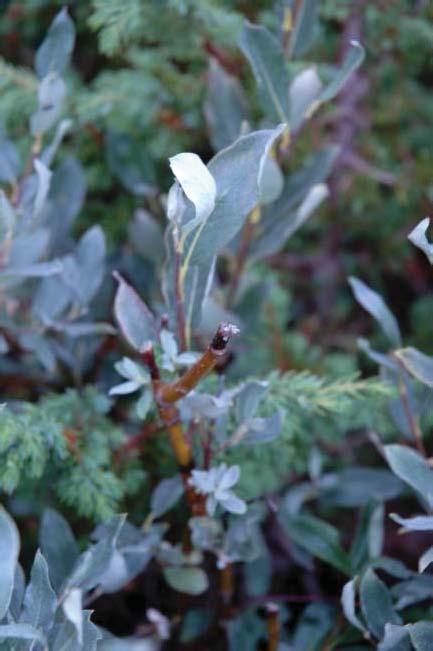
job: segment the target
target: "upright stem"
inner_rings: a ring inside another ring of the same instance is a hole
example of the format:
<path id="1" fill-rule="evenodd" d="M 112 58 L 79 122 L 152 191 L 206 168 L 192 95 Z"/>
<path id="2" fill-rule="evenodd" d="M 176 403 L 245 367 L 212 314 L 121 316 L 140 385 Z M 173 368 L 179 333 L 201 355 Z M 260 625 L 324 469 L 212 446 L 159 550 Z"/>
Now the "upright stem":
<path id="1" fill-rule="evenodd" d="M 241 277 L 247 260 L 248 254 L 253 237 L 256 223 L 259 221 L 261 214 L 259 205 L 258 207 L 257 205 L 249 215 L 242 231 L 240 245 L 236 255 L 235 263 L 228 290 L 226 303 L 228 307 L 233 305 L 238 290 Z"/>
<path id="2" fill-rule="evenodd" d="M 222 605 L 226 610 L 229 607 L 232 601 L 234 589 L 234 579 L 233 566 L 231 563 L 227 563 L 221 568 L 219 576 L 220 586 L 220 594 Z"/>
<path id="3" fill-rule="evenodd" d="M 175 308 L 178 333 L 179 349 L 183 353 L 187 348 L 186 326 L 184 303 L 184 290 L 182 281 L 181 266 L 181 253 L 177 250 L 175 250 Z"/>
<path id="4" fill-rule="evenodd" d="M 280 636 L 279 607 L 276 603 L 268 603 L 266 607 L 267 615 L 268 642 L 267 651 L 278 651 L 278 648 Z"/>
<path id="5" fill-rule="evenodd" d="M 192 514 L 196 516 L 205 514 L 205 496 L 196 492 L 190 484 L 191 472 L 194 467 L 194 461 L 191 445 L 184 431 L 180 418 L 179 411 L 175 405 L 178 400 L 186 396 L 214 367 L 218 358 L 225 353 L 230 336 L 238 332 L 237 328 L 231 324 L 221 323 L 209 347 L 202 356 L 178 381 L 171 385 L 162 382 L 152 347 L 150 347 L 142 353 L 142 360 L 148 367 L 152 381 L 154 395 L 160 417 L 168 431 L 173 452 L 184 483 L 187 500 Z"/>
<path id="6" fill-rule="evenodd" d="M 232 335 L 237 334 L 239 330 L 236 326 L 226 323 L 221 323 L 218 328 L 214 336 L 210 345 L 197 362 L 189 369 L 174 383 L 170 385 L 162 384 L 158 386 L 157 400 L 163 405 L 174 403 L 184 397 L 197 386 L 199 382 L 211 372 L 220 358 L 225 354 L 228 343 Z"/>

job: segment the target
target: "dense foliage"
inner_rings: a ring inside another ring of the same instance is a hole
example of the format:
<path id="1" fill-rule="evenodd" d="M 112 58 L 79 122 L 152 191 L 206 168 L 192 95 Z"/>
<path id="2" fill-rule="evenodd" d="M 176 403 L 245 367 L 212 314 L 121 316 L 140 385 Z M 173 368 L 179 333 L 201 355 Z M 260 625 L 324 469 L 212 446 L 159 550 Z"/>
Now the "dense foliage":
<path id="1" fill-rule="evenodd" d="M 86 2 L 33 1 L 0 3 L 0 372 L 3 402 L 0 412 L 0 649 L 65 651 L 191 649 L 294 651 L 427 651 L 433 649 L 432 573 L 433 479 L 430 438 L 433 377 L 429 287 L 433 250 L 423 216 L 431 201 L 432 83 L 432 10 L 428 3 L 318 0 L 263 0 L 253 3 L 222 0 L 93 0 Z"/>

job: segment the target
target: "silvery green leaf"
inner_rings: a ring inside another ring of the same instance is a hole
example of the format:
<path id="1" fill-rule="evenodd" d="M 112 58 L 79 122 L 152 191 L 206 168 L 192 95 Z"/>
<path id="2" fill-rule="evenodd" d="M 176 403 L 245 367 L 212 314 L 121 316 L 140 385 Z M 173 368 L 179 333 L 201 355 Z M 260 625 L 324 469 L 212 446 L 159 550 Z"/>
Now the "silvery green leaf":
<path id="1" fill-rule="evenodd" d="M 265 214 L 259 223 L 257 238 L 252 247 L 252 252 L 255 257 L 263 257 L 279 251 L 284 244 L 309 218 L 318 207 L 329 195 L 329 190 L 323 182 L 303 187 L 303 197 L 301 203 L 293 210 L 293 202 L 295 198 L 299 200 L 300 192 L 293 186 L 293 194 L 289 195 L 287 191 L 290 186 L 285 187 L 281 199 L 270 208 L 271 214 Z"/>
<path id="2" fill-rule="evenodd" d="M 161 517 L 176 504 L 184 492 L 184 488 L 181 476 L 179 475 L 172 476 L 174 477 L 161 480 L 152 492 L 151 499 L 151 509 L 155 518 Z"/>
<path id="3" fill-rule="evenodd" d="M 154 168 L 147 149 L 142 143 L 138 142 L 127 134 L 110 131 L 106 134 L 105 144 L 107 161 L 110 168 L 127 190 L 139 196 L 146 196 L 154 192 Z"/>
<path id="4" fill-rule="evenodd" d="M 433 547 L 430 547 L 425 551 L 419 559 L 418 565 L 418 569 L 419 573 L 423 573 L 427 568 L 433 561 Z"/>
<path id="5" fill-rule="evenodd" d="M 134 218 L 128 227 L 129 240 L 136 251 L 145 259 L 155 264 L 159 264 L 164 259 L 164 247 L 163 234 L 160 226 L 148 211 L 141 209 L 137 209 L 134 214 Z"/>
<path id="6" fill-rule="evenodd" d="M 69 63 L 73 49 L 75 40 L 75 30 L 73 22 L 69 16 L 66 8 L 63 8 L 56 16 L 52 23 L 44 40 L 37 50 L 35 64 L 37 74 L 40 79 L 44 78 L 48 74 L 54 72 L 61 75 Z"/>
<path id="7" fill-rule="evenodd" d="M 216 262 L 216 256 L 210 260 L 201 264 L 189 264 L 185 278 L 184 289 L 185 298 L 186 328 L 189 333 L 201 323 L 203 311 L 203 307 L 210 294 L 213 285 Z M 188 341 L 191 341 L 189 336 Z"/>
<path id="8" fill-rule="evenodd" d="M 79 321 L 72 323 L 68 322 L 54 321 L 49 324 L 51 329 L 67 334 L 70 338 L 77 338 L 89 336 L 90 337 L 97 335 L 111 335 L 116 334 L 116 329 L 111 324 L 102 322 L 97 323 L 93 322 Z"/>
<path id="9" fill-rule="evenodd" d="M 16 219 L 16 215 L 14 210 L 12 206 L 6 196 L 3 190 L 0 190 L 0 243 L 4 242 L 4 241 L 8 236 L 10 237 L 13 231 Z"/>
<path id="10" fill-rule="evenodd" d="M 345 574 L 349 574 L 350 570 L 350 566 L 348 554 L 341 548 L 338 530 L 327 522 L 308 514 L 301 514 L 288 518 L 282 518 L 282 524 L 285 526 L 287 533 L 291 540 L 314 556 L 319 558 L 335 567 Z"/>
<path id="11" fill-rule="evenodd" d="M 240 467 L 237 465 L 233 465 L 226 470 L 223 475 L 218 484 L 218 490 L 225 490 L 234 486 L 238 481 L 240 477 Z"/>
<path id="12" fill-rule="evenodd" d="M 83 613 L 83 651 L 97 651 L 99 648 L 99 642 L 102 638 L 102 633 L 100 627 L 95 625 L 91 620 L 92 611 L 84 610 Z"/>
<path id="13" fill-rule="evenodd" d="M 79 644 L 82 644 L 83 636 L 83 622 L 82 599 L 82 593 L 80 589 L 72 588 L 67 594 L 62 603 L 63 612 L 67 620 L 72 623 L 76 631 L 76 636 Z"/>
<path id="14" fill-rule="evenodd" d="M 390 471 L 379 468 L 374 468 L 353 466 L 349 468 L 344 469 L 335 476 L 335 482 L 328 487 L 323 487 L 323 498 L 332 505 L 349 508 L 353 507 L 366 505 L 370 502 L 387 501 L 395 498 L 400 495 L 404 487 L 403 483 L 394 475 Z"/>
<path id="15" fill-rule="evenodd" d="M 356 41 L 351 41 L 349 50 L 341 66 L 334 74 L 331 80 L 323 89 L 319 96 L 310 106 L 307 117 L 311 117 L 312 115 L 322 104 L 331 100 L 339 93 L 351 76 L 361 64 L 364 60 L 365 54 L 364 48 Z"/>
<path id="16" fill-rule="evenodd" d="M 75 626 L 68 619 L 63 619 L 53 630 L 53 632 L 50 637 L 50 650 L 55 651 L 81 651 L 82 648 L 77 636 L 77 632 Z"/>
<path id="17" fill-rule="evenodd" d="M 421 494 L 424 499 L 426 499 L 431 506 L 433 505 L 433 470 L 422 456 L 417 452 L 409 448 L 401 445 L 393 444 L 384 446 L 385 456 L 393 472 L 406 483 Z"/>
<path id="18" fill-rule="evenodd" d="M 20 545 L 18 530 L 13 520 L 3 507 L 0 504 L 0 620 L 4 618 L 8 610 L 11 600 L 14 587 L 14 582 Z"/>
<path id="19" fill-rule="evenodd" d="M 191 530 L 191 539 L 193 544 L 198 548 L 204 550 L 215 550 L 220 547 L 223 535 L 222 523 L 218 520 L 205 516 L 201 516 L 199 517 L 194 517 L 189 520 L 189 526 Z"/>
<path id="20" fill-rule="evenodd" d="M 15 237 L 12 243 L 9 260 L 9 264 L 14 267 L 25 267 L 32 263 L 36 262 L 46 254 L 49 242 L 49 231 L 45 228 L 39 228 L 30 233 L 23 233 Z"/>
<path id="21" fill-rule="evenodd" d="M 26 582 L 24 572 L 19 562 L 16 567 L 13 590 L 9 606 L 9 612 L 13 619 L 13 620 L 17 621 L 22 607 L 22 603 L 24 598 L 26 586 Z"/>
<path id="22" fill-rule="evenodd" d="M 395 355 L 401 362 L 409 373 L 421 382 L 431 388 L 433 388 L 433 357 L 426 355 L 417 349 L 412 347 L 409 347 L 395 351 Z"/>
<path id="23" fill-rule="evenodd" d="M 414 624 L 409 624 L 405 627 L 408 629 L 411 641 L 415 651 L 429 651 L 432 649 L 433 641 L 433 623 L 429 621 L 421 621 Z"/>
<path id="24" fill-rule="evenodd" d="M 290 112 L 290 126 L 293 131 L 298 130 L 305 118 L 312 104 L 320 95 L 323 85 L 317 73 L 316 67 L 312 66 L 299 73 L 293 80 L 290 86 L 289 92 Z"/>
<path id="25" fill-rule="evenodd" d="M 166 211 L 168 220 L 179 227 L 182 224 L 185 213 L 186 214 L 188 206 L 185 196 L 179 183 L 175 182 L 170 189 L 167 196 L 167 206 Z"/>
<path id="26" fill-rule="evenodd" d="M 57 127 L 53 138 L 51 142 L 43 151 L 41 155 L 40 159 L 48 168 L 52 164 L 53 160 L 62 141 L 66 134 L 72 129 L 73 121 L 69 119 L 64 119 L 59 123 Z"/>
<path id="27" fill-rule="evenodd" d="M 343 588 L 341 598 L 341 603 L 344 614 L 346 618 L 354 627 L 363 632 L 365 632 L 365 627 L 357 616 L 355 608 L 356 588 L 357 576 L 355 578 L 346 583 Z"/>
<path id="28" fill-rule="evenodd" d="M 401 624 L 401 620 L 394 609 L 390 593 L 387 587 L 377 576 L 372 569 L 367 569 L 362 578 L 360 584 L 360 599 L 362 612 L 369 629 L 378 639 L 382 638 L 384 634 L 385 624 L 390 623 L 397 624 Z"/>
<path id="29" fill-rule="evenodd" d="M 376 350 L 372 349 L 369 341 L 363 338 L 358 338 L 357 341 L 358 348 L 362 351 L 373 361 L 380 366 L 382 366 L 394 373 L 398 373 L 398 365 L 395 359 L 390 355 L 382 353 Z"/>
<path id="30" fill-rule="evenodd" d="M 208 579 L 206 573 L 201 568 L 195 567 L 165 567 L 163 570 L 163 574 L 166 581 L 170 587 L 179 592 L 182 592 L 191 595 L 198 595 L 206 591 L 208 587 Z"/>
<path id="31" fill-rule="evenodd" d="M 150 390 L 144 389 L 140 397 L 135 406 L 135 410 L 138 418 L 144 420 L 146 417 L 152 405 L 153 401 L 153 395 Z"/>
<path id="32" fill-rule="evenodd" d="M 105 259 L 106 249 L 104 232 L 100 226 L 93 226 L 84 233 L 77 246 L 74 257 L 78 270 L 78 286 L 74 287 L 80 298 L 81 304 L 88 305 L 96 294 L 102 282 L 105 272 Z M 67 277 L 65 271 L 64 278 L 67 285 Z"/>
<path id="33" fill-rule="evenodd" d="M 311 215 L 329 194 L 329 191 L 325 183 L 320 183 L 315 185 L 310 189 L 294 215 L 289 221 L 285 233 L 285 239 L 289 238 L 295 232 L 304 224 Z"/>
<path id="34" fill-rule="evenodd" d="M 284 184 L 284 178 L 279 166 L 273 157 L 268 156 L 265 161 L 259 181 L 260 196 L 259 201 L 261 205 L 266 205 L 276 201 L 281 194 Z"/>
<path id="35" fill-rule="evenodd" d="M 37 359 L 40 363 L 49 373 L 53 373 L 55 371 L 57 363 L 55 354 L 51 343 L 46 337 L 36 332 L 28 332 L 22 334 L 19 338 L 20 343 L 24 349 L 28 350 L 34 353 Z"/>
<path id="36" fill-rule="evenodd" d="M 409 642 L 407 627 L 388 623 L 386 623 L 384 629 L 384 636 L 377 648 L 380 651 L 411 651 L 412 648 Z"/>
<path id="37" fill-rule="evenodd" d="M 129 381 L 122 383 L 113 387 L 109 391 L 109 395 L 124 395 L 132 393 L 141 388 L 141 384 L 134 381 Z"/>
<path id="38" fill-rule="evenodd" d="M 278 410 L 268 418 L 252 418 L 245 421 L 244 426 L 246 431 L 239 443 L 246 445 L 263 444 L 276 440 L 281 433 L 283 419 L 284 413 L 280 410 Z"/>
<path id="39" fill-rule="evenodd" d="M 301 56 L 306 52 L 313 42 L 318 27 L 317 23 L 318 9 L 319 4 L 318 0 L 303 0 L 295 17 L 295 21 L 290 36 L 290 47 L 289 54 L 296 58 Z"/>
<path id="40" fill-rule="evenodd" d="M 9 140 L 0 135 L 0 182 L 9 183 L 15 183 L 20 172 L 21 164 L 19 156 L 15 145 Z"/>
<path id="41" fill-rule="evenodd" d="M 72 531 L 67 522 L 59 513 L 51 509 L 46 509 L 42 516 L 39 534 L 39 540 L 43 556 L 47 561 L 51 583 L 57 592 L 58 592 L 65 579 L 69 574 L 78 556 L 78 548 L 73 535 Z"/>
<path id="42" fill-rule="evenodd" d="M 150 377 L 148 371 L 143 367 L 135 362 L 131 359 L 127 357 L 123 357 L 120 361 L 116 362 L 114 366 L 117 372 L 125 378 L 130 380 L 144 384 L 150 382 Z"/>
<path id="43" fill-rule="evenodd" d="M 354 277 L 350 277 L 349 282 L 355 297 L 358 302 L 378 323 L 389 340 L 391 344 L 395 347 L 401 346 L 401 333 L 396 319 L 380 295 L 374 291 L 362 281 Z"/>
<path id="44" fill-rule="evenodd" d="M 433 246 L 428 240 L 426 234 L 430 223 L 430 219 L 428 217 L 424 219 L 412 230 L 408 236 L 408 239 L 416 246 L 423 251 L 431 264 L 433 264 Z"/>
<path id="45" fill-rule="evenodd" d="M 50 324 L 53 320 L 61 315 L 68 307 L 73 297 L 72 294 L 64 284 L 60 276 L 53 276 L 45 278 L 39 283 L 33 299 L 32 308 L 32 314 L 44 324 Z"/>
<path id="46" fill-rule="evenodd" d="M 35 198 L 33 212 L 33 219 L 37 220 L 44 206 L 50 187 L 52 173 L 42 161 L 38 159 L 35 159 L 34 166 L 38 179 L 38 186 Z"/>
<path id="47" fill-rule="evenodd" d="M 81 588 L 83 592 L 89 590 L 100 584 L 99 583 L 110 565 L 116 546 L 118 536 L 125 521 L 125 516 L 121 515 L 113 518 L 107 526 L 107 531 L 106 536 L 97 543 L 89 548 L 78 558 L 76 563 L 65 584 L 67 591 L 74 587 Z"/>
<path id="48" fill-rule="evenodd" d="M 239 515 L 245 514 L 247 510 L 247 505 L 243 500 L 239 498 L 230 491 L 227 491 L 227 495 L 223 499 L 219 500 L 222 507 L 227 511 L 234 514 Z"/>
<path id="49" fill-rule="evenodd" d="M 126 561 L 122 553 L 118 550 L 114 550 L 109 564 L 103 575 L 101 577 L 99 583 L 99 589 L 105 594 L 113 593 L 118 591 L 128 583 L 132 578 L 130 575 Z"/>
<path id="50" fill-rule="evenodd" d="M 214 178 L 208 169 L 197 155 L 193 153 L 181 153 L 169 159 L 172 171 L 188 199 L 194 204 L 196 211 L 194 222 L 195 226 L 207 219 L 212 212 L 215 206 L 216 194 L 216 186 Z"/>
<path id="51" fill-rule="evenodd" d="M 335 611 L 329 604 L 319 603 L 311 603 L 303 611 L 298 621 L 293 638 L 294 651 L 303 651 L 309 647 L 317 651 L 322 649 L 328 636 L 335 625 Z"/>
<path id="52" fill-rule="evenodd" d="M 148 345 L 156 340 L 156 323 L 153 315 L 135 291 L 120 275 L 116 273 L 116 278 L 119 283 L 114 304 L 114 312 L 121 331 L 128 343 L 139 352 L 143 352 Z"/>
<path id="53" fill-rule="evenodd" d="M 182 366 L 188 366 L 192 365 L 197 362 L 201 355 L 199 353 L 188 351 L 175 356 L 175 365 Z"/>
<path id="54" fill-rule="evenodd" d="M 410 579 L 396 583 L 391 589 L 393 596 L 396 600 L 395 606 L 396 610 L 401 610 L 410 606 L 430 599 L 433 589 L 433 577 L 430 573 L 418 574 L 414 573 Z"/>
<path id="55" fill-rule="evenodd" d="M 53 127 L 60 115 L 66 95 L 66 87 L 64 81 L 55 73 L 50 73 L 39 82 L 38 93 L 38 108 L 32 115 L 30 121 L 30 127 L 32 135 L 43 134 Z"/>
<path id="56" fill-rule="evenodd" d="M 207 123 L 211 136 L 212 147 L 217 151 L 229 145 L 240 136 L 242 123 L 249 119 L 248 106 L 244 92 L 237 79 L 226 72 L 215 59 L 211 57 L 209 71 L 207 79 L 207 91 L 204 111 Z"/>
<path id="57" fill-rule="evenodd" d="M 241 390 L 236 394 L 235 401 L 235 409 L 236 419 L 238 423 L 242 423 L 246 419 L 254 416 L 260 402 L 267 390 L 269 385 L 266 381 L 251 380 L 246 382 L 241 388 Z"/>
<path id="58" fill-rule="evenodd" d="M 53 250 L 59 250 L 61 254 L 65 253 L 65 242 L 68 238 L 72 224 L 79 213 L 84 203 L 86 188 L 86 183 L 83 168 L 77 159 L 73 157 L 67 157 L 56 168 L 52 176 L 47 205 L 44 210 L 46 217 L 46 223 L 49 224 Z"/>
<path id="59" fill-rule="evenodd" d="M 44 651 L 48 651 L 48 647 L 46 639 L 44 635 L 41 631 L 29 624 L 23 623 L 13 623 L 6 625 L 0 625 L 0 640 L 6 640 L 10 639 L 19 640 L 25 640 L 38 643 L 43 646 Z"/>
<path id="60" fill-rule="evenodd" d="M 427 516 L 422 515 L 409 518 L 403 518 L 392 512 L 389 517 L 401 526 L 408 531 L 433 531 L 433 516 Z"/>
<path id="61" fill-rule="evenodd" d="M 191 413 L 192 417 L 197 416 L 201 416 L 209 418 L 216 418 L 220 415 L 225 413 L 231 404 L 231 400 L 226 396 L 217 396 L 191 391 L 181 402 L 181 409 Z"/>
<path id="62" fill-rule="evenodd" d="M 55 612 L 57 608 L 57 596 L 51 585 L 49 578 L 47 562 L 39 550 L 38 550 L 31 570 L 30 581 L 25 593 L 23 608 L 19 619 L 20 623 L 32 624 L 35 628 L 48 632 L 51 627 Z"/>
<path id="63" fill-rule="evenodd" d="M 259 180 L 271 146 L 284 130 L 284 124 L 275 129 L 257 131 L 241 137 L 231 145 L 217 154 L 209 163 L 208 168 L 216 182 L 217 190 L 216 205 L 211 215 L 196 228 L 187 239 L 185 245 L 184 264 L 195 265 L 209 263 L 219 251 L 231 241 L 242 227 L 247 216 L 256 205 L 259 199 Z"/>
<path id="64" fill-rule="evenodd" d="M 391 576 L 395 578 L 402 579 L 409 579 L 415 574 L 410 570 L 401 562 L 395 559 L 386 557 L 382 557 L 378 559 L 374 559 L 371 563 L 371 567 L 374 569 L 380 569 L 384 571 Z"/>
<path id="65" fill-rule="evenodd" d="M 272 120 L 289 124 L 287 92 L 289 87 L 289 77 L 286 67 L 285 58 L 281 46 L 271 33 L 263 25 L 254 25 L 246 21 L 239 42 L 240 48 L 251 65 L 259 91 L 264 110 Z"/>
<path id="66" fill-rule="evenodd" d="M 49 262 L 41 262 L 26 266 L 18 267 L 8 267 L 5 271 L 0 273 L 0 281 L 17 278 L 40 278 L 60 274 L 63 270 L 63 266 L 61 260 L 53 260 Z"/>
<path id="67" fill-rule="evenodd" d="M 169 359 L 173 360 L 176 356 L 178 352 L 178 348 L 176 340 L 172 332 L 165 329 L 162 329 L 160 333 L 160 339 L 162 348 L 164 352 L 168 357 Z"/>
<path id="68" fill-rule="evenodd" d="M 374 509 L 371 515 L 368 527 L 367 538 L 369 558 L 372 559 L 379 557 L 381 554 L 383 549 L 384 535 L 384 508 L 383 501 L 374 508 Z"/>

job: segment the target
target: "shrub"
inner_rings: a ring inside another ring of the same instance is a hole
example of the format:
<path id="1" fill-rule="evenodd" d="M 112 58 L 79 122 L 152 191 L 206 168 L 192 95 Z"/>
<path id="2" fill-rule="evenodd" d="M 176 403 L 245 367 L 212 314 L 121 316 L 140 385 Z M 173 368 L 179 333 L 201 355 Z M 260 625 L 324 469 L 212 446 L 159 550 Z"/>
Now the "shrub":
<path id="1" fill-rule="evenodd" d="M 340 345 L 310 345 L 307 331 L 299 332 L 296 295 L 289 296 L 280 267 L 287 262 L 287 242 L 335 192 L 335 182 L 347 151 L 324 126 L 334 103 L 346 98 L 365 56 L 362 44 L 345 38 L 340 64 L 313 61 L 315 36 L 333 20 L 345 20 L 345 31 L 359 19 L 359 12 L 333 16 L 337 9 L 327 2 L 320 23 L 316 1 L 262 3 L 245 21 L 241 10 L 223 2 L 154 2 L 92 1 L 90 10 L 75 9 L 80 37 L 97 30 L 100 55 L 112 57 L 109 69 L 99 69 L 89 84 L 82 82 L 74 21 L 66 9 L 59 9 L 36 52 L 33 71 L 0 60 L 0 82 L 6 90 L 0 103 L 7 127 L 0 134 L 1 369 L 5 403 L 0 412 L 0 484 L 5 506 L 0 508 L 0 645 L 6 649 L 107 649 L 211 648 L 287 650 L 430 649 L 433 639 L 430 606 L 432 553 L 394 542 L 394 522 L 406 532 L 433 530 L 431 511 L 432 480 L 427 439 L 433 359 L 413 346 L 404 347 L 399 322 L 380 295 L 359 278 L 349 278 L 355 299 L 377 322 L 383 334 L 377 345 L 361 338 L 358 347 L 380 371 L 366 378 L 358 372 L 354 350 Z M 408 237 L 432 261 L 425 219 Z M 130 223 L 112 226 L 117 212 L 134 213 Z M 184 26 L 188 24 L 192 42 L 185 49 Z M 413 516 L 414 498 L 426 514 Z M 22 116 L 29 116 L 29 133 L 23 133 Z M 89 212 L 85 206 L 86 183 L 90 187 Z M 204 115 L 208 140 L 200 132 Z"/>

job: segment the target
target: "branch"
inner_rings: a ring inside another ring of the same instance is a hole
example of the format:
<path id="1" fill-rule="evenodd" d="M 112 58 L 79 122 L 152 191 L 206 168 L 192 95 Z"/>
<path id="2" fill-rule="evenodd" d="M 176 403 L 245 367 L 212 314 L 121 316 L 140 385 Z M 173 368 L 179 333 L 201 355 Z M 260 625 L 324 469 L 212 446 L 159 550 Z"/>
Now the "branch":
<path id="1" fill-rule="evenodd" d="M 189 369 L 174 384 L 160 384 L 156 396 L 158 404 L 163 405 L 169 405 L 176 402 L 185 396 L 197 386 L 199 382 L 211 372 L 217 363 L 218 359 L 222 357 L 226 351 L 228 342 L 232 336 L 237 334 L 239 330 L 235 325 L 223 322 L 219 326 L 209 346 L 198 361 Z"/>

